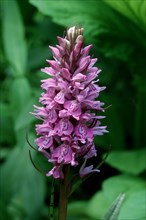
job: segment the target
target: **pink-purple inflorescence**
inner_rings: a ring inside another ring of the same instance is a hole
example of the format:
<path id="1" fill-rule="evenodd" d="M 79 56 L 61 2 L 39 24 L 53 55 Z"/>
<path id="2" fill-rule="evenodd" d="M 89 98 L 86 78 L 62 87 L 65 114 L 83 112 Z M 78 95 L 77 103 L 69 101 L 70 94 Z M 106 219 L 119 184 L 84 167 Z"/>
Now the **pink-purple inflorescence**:
<path id="1" fill-rule="evenodd" d="M 107 131 L 105 126 L 100 126 L 100 119 L 105 117 L 97 115 L 100 111 L 104 111 L 102 107 L 104 103 L 95 100 L 99 95 L 100 92 L 106 88 L 97 86 L 97 77 L 101 70 L 94 66 L 97 60 L 96 58 L 92 58 L 89 54 L 92 44 L 83 48 L 83 28 L 72 27 L 66 31 L 66 35 L 64 38 L 58 37 L 59 44 L 54 47 L 50 46 L 54 59 L 55 60 L 47 60 L 50 66 L 41 70 L 52 77 L 41 81 L 42 83 L 41 87 L 44 91 L 41 96 L 40 100 L 39 100 L 43 107 L 34 106 L 35 108 L 35 117 L 42 120 L 42 124 L 36 124 L 36 131 L 39 137 L 35 140 L 39 151 L 43 153 L 46 158 L 54 165 L 53 169 L 45 175 L 49 176 L 53 175 L 54 178 L 64 178 L 62 167 L 66 164 L 73 166 L 77 166 L 79 163 L 79 159 L 84 158 L 85 160 L 79 171 L 80 176 L 83 177 L 90 173 L 99 170 L 93 169 L 93 166 L 85 167 L 86 160 L 96 155 L 96 150 L 94 144 L 94 135 L 101 135 Z"/>

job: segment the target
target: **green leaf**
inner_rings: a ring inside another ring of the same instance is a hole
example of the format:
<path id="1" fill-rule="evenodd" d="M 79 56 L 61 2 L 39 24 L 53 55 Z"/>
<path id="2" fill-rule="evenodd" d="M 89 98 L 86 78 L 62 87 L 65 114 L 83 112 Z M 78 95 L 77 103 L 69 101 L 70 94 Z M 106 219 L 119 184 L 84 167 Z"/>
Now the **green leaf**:
<path id="1" fill-rule="evenodd" d="M 22 21 L 22 18 L 16 1 L 14 0 L 8 1 L 10 0 L 4 0 L 6 1 L 1 1 L 1 6 L 2 14 L 1 19 L 2 17 L 3 42 L 5 53 L 8 60 L 13 68 L 14 74 L 15 75 L 24 75 L 26 71 L 26 64 L 27 54 L 26 43 L 24 35 L 24 29 Z"/>
<path id="2" fill-rule="evenodd" d="M 136 192 L 131 195 L 125 202 L 122 207 L 119 215 L 117 220 L 129 219 L 136 220 L 144 220 L 146 217 L 146 190 L 143 190 Z"/>
<path id="3" fill-rule="evenodd" d="M 120 193 L 125 193 L 125 197 L 126 199 L 130 196 L 137 191 L 143 190 L 145 187 L 145 181 L 142 179 L 134 176 L 126 175 L 117 175 L 119 176 L 112 177 L 103 182 L 103 191 L 106 198 L 109 203 L 112 203 L 117 197 Z"/>
<path id="4" fill-rule="evenodd" d="M 11 106 L 7 103 L 1 102 L 0 105 L 0 123 L 2 130 L 1 128 L 0 137 L 0 142 L 3 143 L 12 143 L 10 142 L 14 140 L 14 132 L 12 120 L 11 116 L 11 112 L 9 111 L 10 107 Z"/>
<path id="5" fill-rule="evenodd" d="M 109 203 L 106 198 L 102 191 L 98 192 L 90 199 L 90 200 L 87 206 L 86 211 L 86 212 L 88 216 L 93 218 L 94 219 L 101 219 L 101 218 L 104 214 L 108 208 L 109 207 Z"/>
<path id="6" fill-rule="evenodd" d="M 93 38 L 98 34 L 96 33 L 105 32 L 106 30 L 106 26 L 108 26 L 109 14 L 113 16 L 112 11 L 104 2 L 100 1 L 92 1 L 94 0 L 88 1 L 81 1 L 77 0 L 71 1 L 72 0 L 64 1 L 66 0 L 56 1 L 40 1 L 30 0 L 30 3 L 38 8 L 38 10 L 44 14 L 45 15 L 51 16 L 54 22 L 63 26 L 65 26 L 69 27 L 75 25 L 80 25 L 84 27 L 86 31 L 85 32 L 85 36 L 89 39 Z M 100 12 L 102 9 L 102 15 Z M 111 14 L 109 12 L 110 10 Z"/>
<path id="7" fill-rule="evenodd" d="M 74 1 L 69 0 L 69 1 L 62 0 L 60 1 L 40 1 L 30 0 L 30 3 L 37 7 L 39 11 L 46 15 L 52 16 L 55 23 L 62 24 L 63 26 L 67 24 L 71 24 L 73 22 L 73 18 L 75 18 L 74 23 L 75 25 L 76 23 L 76 22 L 80 21 L 81 17 L 84 17 L 84 15 L 79 14 L 78 15 L 78 11 L 84 12 L 86 13 L 85 16 L 86 16 L 92 12 L 90 11 L 94 11 L 95 13 L 95 8 L 91 7 L 91 2 L 95 5 L 96 5 L 96 2 L 92 1 L 88 1 L 84 2 L 76 0 Z M 89 6 L 88 11 L 85 9 L 85 5 L 87 5 Z M 65 20 L 68 18 L 70 20 Z M 54 14 L 55 13 L 57 14 Z"/>
<path id="8" fill-rule="evenodd" d="M 145 189 L 145 182 L 143 179 L 128 175 L 117 175 L 119 176 L 112 177 L 104 181 L 102 187 L 102 191 L 97 192 L 90 200 L 87 206 L 86 210 L 86 214 L 90 217 L 96 220 L 98 219 L 102 219 L 107 211 L 108 209 L 112 207 L 111 204 L 114 204 L 116 200 L 120 194 L 125 194 L 125 198 L 122 205 L 120 211 L 123 208 L 124 208 L 124 204 L 132 197 L 135 192 L 139 192 L 144 189 Z M 115 212 L 109 217 L 113 217 Z M 127 219 L 129 218 L 122 218 L 119 220 Z M 118 211 L 119 211 L 119 210 L 115 210 Z"/>
<path id="9" fill-rule="evenodd" d="M 46 15 L 51 16 L 52 20 L 57 24 L 68 27 L 75 25 L 80 25 L 84 27 L 85 31 L 84 35 L 85 37 L 85 41 L 95 43 L 98 50 L 98 54 L 100 50 L 105 56 L 120 59 L 123 61 L 127 61 L 131 55 L 134 50 L 136 44 L 140 44 L 144 47 L 146 47 L 145 38 L 144 32 L 138 27 L 138 31 L 136 28 L 136 25 L 130 20 L 111 8 L 108 4 L 103 1 L 81 1 L 77 0 L 73 1 L 70 0 L 66 1 L 62 0 L 58 1 L 40 1 L 30 0 L 30 3 L 37 7 L 39 11 Z"/>
<path id="10" fill-rule="evenodd" d="M 33 106 L 36 101 L 33 97 L 32 99 L 28 100 L 28 101 L 18 116 L 15 122 L 15 129 L 16 131 L 22 128 L 27 128 L 29 124 L 33 122 L 35 119 L 35 117 L 31 114 L 29 113 L 32 112 L 33 112 Z"/>
<path id="11" fill-rule="evenodd" d="M 117 219 L 118 216 L 123 202 L 125 195 L 126 194 L 121 193 L 116 199 L 106 213 L 103 218 L 103 220 L 113 220 Z"/>
<path id="12" fill-rule="evenodd" d="M 1 171 L 1 179 L 0 183 L 1 195 L 1 200 L 5 205 L 5 212 L 11 214 L 19 211 L 20 212 L 20 216 L 22 215 L 27 216 L 28 219 L 40 219 L 39 217 L 41 213 L 42 208 L 44 204 L 45 188 L 45 184 L 43 176 L 36 171 L 31 163 L 29 158 L 28 149 L 24 143 L 22 147 L 22 145 L 16 146 L 14 150 L 10 153 L 5 164 L 2 166 Z"/>
<path id="13" fill-rule="evenodd" d="M 130 19 L 137 24 L 144 30 L 146 30 L 145 28 L 146 28 L 145 16 L 146 8 L 145 0 L 135 0 L 137 1 L 129 0 L 118 0 L 120 1 L 114 0 L 104 0 L 104 1 L 116 10 L 118 11 Z"/>
<path id="14" fill-rule="evenodd" d="M 11 106 L 11 110 L 13 114 L 15 121 L 16 119 L 16 118 L 27 104 L 28 102 L 31 98 L 31 89 L 28 80 L 25 78 L 16 78 L 12 83 L 11 87 L 9 93 L 10 91 L 9 97 Z"/>
<path id="15" fill-rule="evenodd" d="M 111 166 L 123 172 L 130 173 L 136 175 L 137 175 L 143 172 L 146 168 L 145 159 L 146 161 L 146 150 L 144 149 L 139 149 L 141 150 L 125 151 L 119 151 L 111 152 L 106 160 L 106 164 L 107 163 Z"/>

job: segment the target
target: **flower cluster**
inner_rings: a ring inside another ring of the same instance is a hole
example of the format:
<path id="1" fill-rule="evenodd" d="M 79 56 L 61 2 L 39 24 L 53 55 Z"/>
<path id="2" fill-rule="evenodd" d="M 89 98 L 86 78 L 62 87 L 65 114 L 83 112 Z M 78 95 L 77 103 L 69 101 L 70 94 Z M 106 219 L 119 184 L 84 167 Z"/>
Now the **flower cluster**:
<path id="1" fill-rule="evenodd" d="M 73 166 L 78 165 L 80 157 L 86 160 L 96 155 L 96 150 L 94 144 L 94 135 L 101 135 L 107 131 L 105 126 L 100 126 L 100 120 L 105 116 L 98 116 L 99 111 L 104 111 L 102 107 L 104 105 L 99 101 L 95 100 L 99 95 L 100 91 L 104 90 L 106 87 L 99 87 L 97 84 L 98 80 L 96 79 L 101 70 L 94 66 L 97 59 L 91 57 L 89 54 L 92 44 L 83 48 L 83 28 L 72 27 L 66 31 L 66 35 L 64 38 L 58 37 L 59 44 L 54 47 L 50 46 L 54 59 L 55 60 L 47 60 L 50 67 L 46 67 L 41 70 L 52 77 L 41 81 L 42 85 L 41 86 L 44 91 L 41 96 L 40 101 L 42 107 L 35 106 L 35 113 L 33 113 L 38 119 L 42 120 L 42 124 L 36 124 L 36 131 L 39 136 L 36 140 L 36 143 L 39 151 L 43 153 L 48 160 L 50 162 L 54 165 L 53 169 L 46 174 L 48 176 L 53 175 L 54 178 L 64 178 L 62 168 L 66 164 Z M 81 177 L 89 173 L 98 170 L 92 170 L 92 166 L 85 168 L 85 162 L 80 170 L 80 175 Z"/>

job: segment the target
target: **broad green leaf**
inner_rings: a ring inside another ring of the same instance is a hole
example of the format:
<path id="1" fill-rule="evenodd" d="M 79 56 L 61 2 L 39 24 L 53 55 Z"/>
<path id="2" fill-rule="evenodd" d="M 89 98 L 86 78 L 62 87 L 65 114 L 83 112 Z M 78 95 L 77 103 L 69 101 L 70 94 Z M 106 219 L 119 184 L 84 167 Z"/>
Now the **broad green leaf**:
<path id="1" fill-rule="evenodd" d="M 16 121 L 16 118 L 25 107 L 31 98 L 31 88 L 27 79 L 25 78 L 15 78 L 10 88 L 10 92 L 9 97 L 11 106 L 11 110 Z"/>
<path id="2" fill-rule="evenodd" d="M 14 150 L 10 152 L 10 154 L 5 164 L 2 166 L 1 171 L 1 179 L 0 184 L 1 194 L 1 198 L 0 198 L 5 205 L 5 212 L 11 214 L 12 214 L 12 209 L 16 211 L 20 211 L 20 215 L 25 215 L 29 220 L 32 219 L 39 219 L 43 205 L 44 201 L 45 191 L 45 184 L 43 176 L 35 170 L 33 166 L 30 161 L 28 151 L 27 144 L 23 143 L 23 147 L 22 145 L 16 146 Z M 15 205 L 16 203 L 20 205 Z"/>
<path id="3" fill-rule="evenodd" d="M 118 216 L 123 202 L 125 195 L 124 193 L 121 193 L 112 204 L 104 216 L 102 220 L 113 220 L 117 219 Z"/>
<path id="4" fill-rule="evenodd" d="M 24 35 L 24 29 L 22 19 L 17 2 L 18 1 L 13 0 L 9 1 L 10 0 L 4 0 L 6 1 L 1 1 L 1 9 L 2 13 L 1 18 L 2 18 L 3 42 L 5 53 L 7 58 L 10 63 L 11 66 L 13 67 L 14 75 L 24 75 L 26 71 L 26 64 L 27 54 L 26 43 Z"/>
<path id="5" fill-rule="evenodd" d="M 139 149 L 141 150 L 123 151 L 111 152 L 108 157 L 106 161 L 106 163 L 107 163 L 113 167 L 123 172 L 130 173 L 136 175 L 140 174 L 142 172 L 146 169 L 146 163 L 145 165 L 146 159 L 146 150 L 144 149 Z"/>
<path id="6" fill-rule="evenodd" d="M 12 120 L 11 116 L 11 112 L 9 111 L 10 107 L 11 106 L 7 103 L 5 103 L 1 102 L 0 105 L 0 123 L 2 130 L 1 128 L 0 137 L 0 142 L 3 143 L 11 143 L 11 140 L 13 143 L 14 137 L 14 132 Z"/>
<path id="7" fill-rule="evenodd" d="M 125 202 L 121 208 L 120 213 L 117 220 L 129 219 L 136 220 L 144 220 L 146 217 L 146 190 L 143 190 L 136 192 L 131 195 Z"/>
<path id="8" fill-rule="evenodd" d="M 93 38 L 98 34 L 102 32 L 106 32 L 106 28 L 110 25 L 108 21 L 110 16 L 114 16 L 111 9 L 104 2 L 100 1 L 81 1 L 77 0 L 71 1 L 72 0 L 65 1 L 67 0 L 55 1 L 45 1 L 37 0 L 39 1 L 31 0 L 30 1 L 30 3 L 38 8 L 38 10 L 44 14 L 45 15 L 51 16 L 54 22 L 61 25 L 68 27 L 75 25 L 80 25 L 84 27 L 86 31 L 85 32 L 85 36 L 87 36 L 89 40 L 89 38 Z M 102 9 L 102 13 L 100 13 L 101 11 Z"/>
<path id="9" fill-rule="evenodd" d="M 102 191 L 98 192 L 97 192 L 90 200 L 86 209 L 86 212 L 88 216 L 93 218 L 94 219 L 99 219 L 97 220 L 101 219 L 104 214 L 108 208 L 110 204 L 106 198 Z"/>
<path id="10" fill-rule="evenodd" d="M 18 116 L 15 122 L 15 130 L 17 131 L 22 128 L 26 128 L 30 125 L 29 124 L 35 120 L 35 117 L 31 114 L 29 113 L 32 112 L 33 112 L 33 105 L 35 104 L 36 100 L 33 98 L 29 100 L 28 101 Z"/>
<path id="11" fill-rule="evenodd" d="M 111 204 L 115 198 L 121 193 L 125 193 L 125 200 L 135 192 L 138 191 L 143 190 L 145 187 L 145 181 L 142 179 L 134 176 L 126 175 L 119 175 L 110 178 L 103 182 L 103 187 L 102 185 L 103 191 L 103 192 L 108 202 L 109 201 Z"/>
<path id="12" fill-rule="evenodd" d="M 135 46 L 135 42 L 141 45 L 146 47 L 145 36 L 140 28 L 138 31 L 135 24 L 130 20 L 111 8 L 110 6 L 103 1 L 92 1 L 94 0 L 88 1 L 89 0 L 83 1 L 76 0 L 72 1 L 71 0 L 65 1 L 66 0 L 55 1 L 43 1 L 39 0 L 37 1 L 33 0 L 29 0 L 31 4 L 37 7 L 39 11 L 46 15 L 50 16 L 55 23 L 63 26 L 68 27 L 75 25 L 80 25 L 84 27 L 85 31 L 85 40 L 96 44 L 98 51 L 102 51 L 106 56 L 120 59 L 126 61 L 130 56 Z"/>
<path id="13" fill-rule="evenodd" d="M 132 197 L 135 192 L 139 192 L 144 189 L 145 189 L 145 183 L 143 179 L 128 175 L 117 175 L 119 176 L 112 177 L 104 181 L 102 185 L 102 191 L 97 192 L 90 200 L 87 206 L 86 214 L 90 217 L 96 220 L 98 219 L 98 220 L 102 219 L 107 211 L 115 201 L 118 196 L 122 193 L 123 194 L 125 194 L 125 196 L 121 209 L 124 208 L 124 204 Z M 118 220 L 120 220 L 127 219 L 125 218 L 121 219 Z"/>
<path id="14" fill-rule="evenodd" d="M 26 214 L 25 212 L 25 208 L 24 208 L 20 197 L 18 196 L 20 195 L 14 195 L 14 197 L 12 197 L 7 207 L 6 214 L 7 214 L 11 217 L 8 217 L 13 220 L 15 220 L 15 219 L 17 215 L 17 219 L 24 219 Z M 26 217 L 26 220 L 29 220 L 29 217 Z M 5 220 L 6 220 L 5 216 L 4 219 Z"/>
<path id="15" fill-rule="evenodd" d="M 135 0 L 137 1 L 131 0 L 104 0 L 104 1 L 116 10 L 118 11 L 133 21 L 137 24 L 144 30 L 146 30 L 146 21 L 145 23 L 146 15 L 146 5 L 145 0 Z"/>

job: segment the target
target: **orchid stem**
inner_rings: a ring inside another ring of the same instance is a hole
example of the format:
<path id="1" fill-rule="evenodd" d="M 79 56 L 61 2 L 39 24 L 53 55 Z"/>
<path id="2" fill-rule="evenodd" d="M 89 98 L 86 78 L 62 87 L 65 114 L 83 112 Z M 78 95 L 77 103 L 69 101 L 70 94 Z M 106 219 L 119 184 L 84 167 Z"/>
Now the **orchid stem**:
<path id="1" fill-rule="evenodd" d="M 59 206 L 58 220 L 66 220 L 67 215 L 67 211 L 68 197 L 68 173 L 69 167 L 70 166 L 66 165 L 63 167 L 64 179 L 60 180 L 60 191 Z"/>

